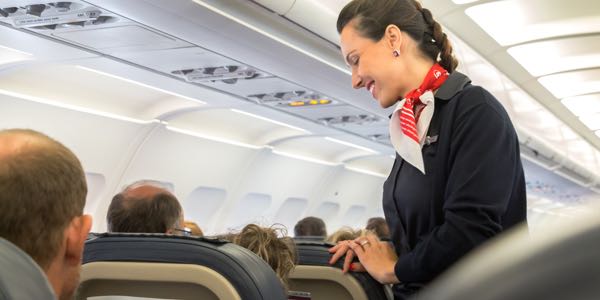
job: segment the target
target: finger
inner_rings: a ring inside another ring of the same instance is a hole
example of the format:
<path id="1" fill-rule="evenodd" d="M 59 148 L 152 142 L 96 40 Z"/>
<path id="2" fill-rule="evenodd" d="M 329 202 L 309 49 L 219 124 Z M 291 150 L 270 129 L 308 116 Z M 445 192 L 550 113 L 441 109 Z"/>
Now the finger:
<path id="1" fill-rule="evenodd" d="M 338 259 L 348 252 L 349 248 L 347 245 L 344 245 L 337 249 L 337 250 L 333 255 L 329 261 L 330 264 L 336 264 L 334 263 L 338 261 Z"/>
<path id="2" fill-rule="evenodd" d="M 357 242 L 351 242 L 353 243 L 349 243 L 349 245 L 352 250 L 358 257 L 360 260 L 365 255 L 365 251 L 361 245 L 356 243 Z"/>
<path id="3" fill-rule="evenodd" d="M 360 263 L 352 263 L 351 266 L 351 270 L 355 272 L 366 272 L 366 270 L 362 264 Z"/>
<path id="4" fill-rule="evenodd" d="M 337 250 L 345 246 L 347 246 L 348 241 L 346 240 L 342 241 L 340 241 L 335 245 L 333 247 L 329 248 L 329 251 L 330 253 L 337 252 Z"/>
<path id="5" fill-rule="evenodd" d="M 380 244 L 380 242 L 378 238 L 374 235 L 368 235 L 364 238 L 369 242 L 370 245 L 375 246 Z"/>
<path id="6" fill-rule="evenodd" d="M 355 255 L 353 251 L 351 250 L 349 250 L 346 254 L 344 261 L 342 271 L 344 272 L 342 273 L 346 273 L 350 270 L 350 266 Z"/>
<path id="7" fill-rule="evenodd" d="M 342 246 L 340 246 L 341 244 L 339 243 L 337 244 L 327 250 L 331 253 L 337 252 L 336 251 Z"/>

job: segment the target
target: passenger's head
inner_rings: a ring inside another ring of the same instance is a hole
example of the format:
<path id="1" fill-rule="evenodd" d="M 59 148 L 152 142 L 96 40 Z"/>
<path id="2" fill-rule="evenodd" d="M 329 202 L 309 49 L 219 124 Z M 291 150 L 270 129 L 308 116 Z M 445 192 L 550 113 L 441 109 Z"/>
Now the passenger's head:
<path id="1" fill-rule="evenodd" d="M 458 63 L 452 54 L 452 47 L 441 27 L 433 18 L 431 12 L 423 7 L 416 0 L 354 0 L 345 6 L 338 16 L 337 29 L 340 34 L 342 53 L 352 70 L 352 85 L 356 88 L 365 87 L 369 89 L 373 86 L 372 93 L 382 107 L 389 107 L 411 90 L 418 87 L 433 63 L 438 61 L 450 73 L 454 71 Z"/>
<path id="2" fill-rule="evenodd" d="M 87 190 L 85 175 L 81 164 L 75 155 L 59 142 L 40 133 L 30 130 L 15 129 L 0 131 L 0 237 L 9 241 L 31 256 L 46 274 L 58 298 L 67 299 L 72 296 L 77 286 L 84 242 L 91 227 L 91 216 L 83 214 Z"/>
<path id="3" fill-rule="evenodd" d="M 332 234 L 326 238 L 326 242 L 330 243 L 335 244 L 340 241 L 349 240 L 353 240 L 358 237 L 359 237 L 360 233 L 360 232 L 356 231 L 351 228 L 347 227 L 344 227 L 339 229 Z"/>
<path id="4" fill-rule="evenodd" d="M 176 197 L 168 190 L 164 187 L 158 185 L 151 181 L 139 181 L 128 186 L 121 192 L 114 196 L 107 212 L 108 232 L 149 233 L 167 233 L 171 234 L 180 233 L 183 226 L 183 215 L 182 208 Z"/>
<path id="5" fill-rule="evenodd" d="M 387 223 L 384 218 L 380 217 L 372 217 L 374 218 L 370 218 L 367 222 L 366 229 L 371 231 L 375 233 L 379 238 L 380 239 L 385 240 L 389 240 L 390 238 L 390 232 Z"/>
<path id="6" fill-rule="evenodd" d="M 364 237 L 368 235 L 371 236 L 376 236 L 374 232 L 370 230 L 364 229 L 359 229 L 355 230 L 349 227 L 342 227 L 331 235 L 327 237 L 326 242 L 333 244 L 335 244 L 340 241 L 349 240 L 353 240 L 360 237 Z"/>
<path id="7" fill-rule="evenodd" d="M 294 228 L 294 233 L 296 237 L 309 236 L 320 236 L 324 237 L 328 235 L 327 234 L 326 226 L 323 220 L 319 218 L 315 217 L 307 217 L 299 221 L 298 221 Z"/>
<path id="8" fill-rule="evenodd" d="M 242 231 L 228 237 L 232 242 L 249 250 L 255 253 L 269 264 L 281 280 L 287 290 L 289 275 L 295 266 L 296 258 L 296 253 L 294 244 L 290 237 L 285 237 L 285 230 L 272 227 L 261 227 L 255 224 L 249 224 L 242 229 Z"/>
<path id="9" fill-rule="evenodd" d="M 201 229 L 195 222 L 186 220 L 185 223 L 185 228 L 190 230 L 191 235 L 196 236 L 202 237 L 204 235 L 202 230 Z"/>

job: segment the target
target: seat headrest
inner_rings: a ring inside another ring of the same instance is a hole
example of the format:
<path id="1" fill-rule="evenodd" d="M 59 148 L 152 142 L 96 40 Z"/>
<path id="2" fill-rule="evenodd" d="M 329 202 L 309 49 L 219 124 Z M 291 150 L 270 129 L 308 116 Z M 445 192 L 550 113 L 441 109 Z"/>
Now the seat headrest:
<path id="1" fill-rule="evenodd" d="M 298 257 L 298 265 L 309 266 L 324 266 L 342 269 L 343 265 L 344 257 L 340 258 L 334 265 L 330 265 L 329 261 L 332 255 L 328 251 L 333 245 L 324 241 L 295 240 Z M 349 274 L 357 280 L 365 291 L 367 295 L 368 299 L 374 300 L 377 299 L 388 299 L 384 286 L 379 283 L 366 272 L 350 272 Z M 359 262 L 356 258 L 354 262 Z"/>
<path id="2" fill-rule="evenodd" d="M 600 246 L 600 213 L 594 213 L 588 216 L 575 219 L 567 219 L 539 229 L 534 234 L 530 234 L 526 225 L 514 229 L 480 248 L 443 274 L 420 294 L 418 299 L 443 299 L 452 300 L 465 298 L 487 300 L 514 299 L 528 299 L 532 300 L 551 299 L 597 299 L 600 294 L 600 255 L 597 250 Z"/>
<path id="3" fill-rule="evenodd" d="M 244 299 L 287 299 L 282 285 L 276 274 L 266 262 L 249 250 L 223 240 L 203 237 L 188 237 L 158 234 L 110 233 L 96 234 L 95 237 L 86 241 L 83 258 L 83 264 L 95 262 L 144 262 L 190 264 L 204 266 L 217 272 L 227 279 Z"/>

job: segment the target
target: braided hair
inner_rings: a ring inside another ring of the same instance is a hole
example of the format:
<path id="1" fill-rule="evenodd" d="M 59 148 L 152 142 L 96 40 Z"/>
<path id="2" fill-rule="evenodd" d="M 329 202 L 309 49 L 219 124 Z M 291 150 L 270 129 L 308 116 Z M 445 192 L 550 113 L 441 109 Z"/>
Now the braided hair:
<path id="1" fill-rule="evenodd" d="M 357 20 L 355 28 L 361 35 L 374 41 L 379 41 L 384 35 L 388 25 L 393 24 L 397 26 L 417 42 L 419 50 L 427 57 L 438 63 L 451 74 L 457 68 L 458 62 L 453 53 L 452 45 L 443 31 L 440 24 L 434 19 L 430 10 L 423 8 L 417 0 L 353 0 L 343 8 L 338 17 L 337 24 L 337 30 L 340 34 L 344 27 L 353 20 Z"/>

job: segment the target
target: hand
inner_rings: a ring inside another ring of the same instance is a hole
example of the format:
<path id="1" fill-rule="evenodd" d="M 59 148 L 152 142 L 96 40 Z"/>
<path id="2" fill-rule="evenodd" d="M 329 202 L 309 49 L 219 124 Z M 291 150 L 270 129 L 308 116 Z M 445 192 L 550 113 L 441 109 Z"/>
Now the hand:
<path id="1" fill-rule="evenodd" d="M 380 241 L 374 236 L 368 235 L 365 237 L 361 237 L 347 243 L 348 247 L 350 248 L 354 255 L 358 256 L 362 266 L 356 266 L 363 268 L 374 278 L 379 282 L 383 284 L 388 284 L 399 283 L 399 281 L 395 274 L 394 268 L 398 258 L 395 252 L 389 243 Z"/>
<path id="2" fill-rule="evenodd" d="M 353 243 L 352 239 L 338 242 L 334 247 L 329 249 L 329 253 L 334 253 L 329 262 L 332 265 L 336 263 L 341 257 L 345 255 L 342 271 L 343 273 L 347 273 L 349 270 L 354 271 L 354 268 L 358 268 L 358 266 L 353 266 L 357 264 L 351 265 L 352 261 L 354 257 L 354 251 L 350 247 L 350 243 Z M 364 268 L 360 267 L 362 268 L 364 272 Z"/>

